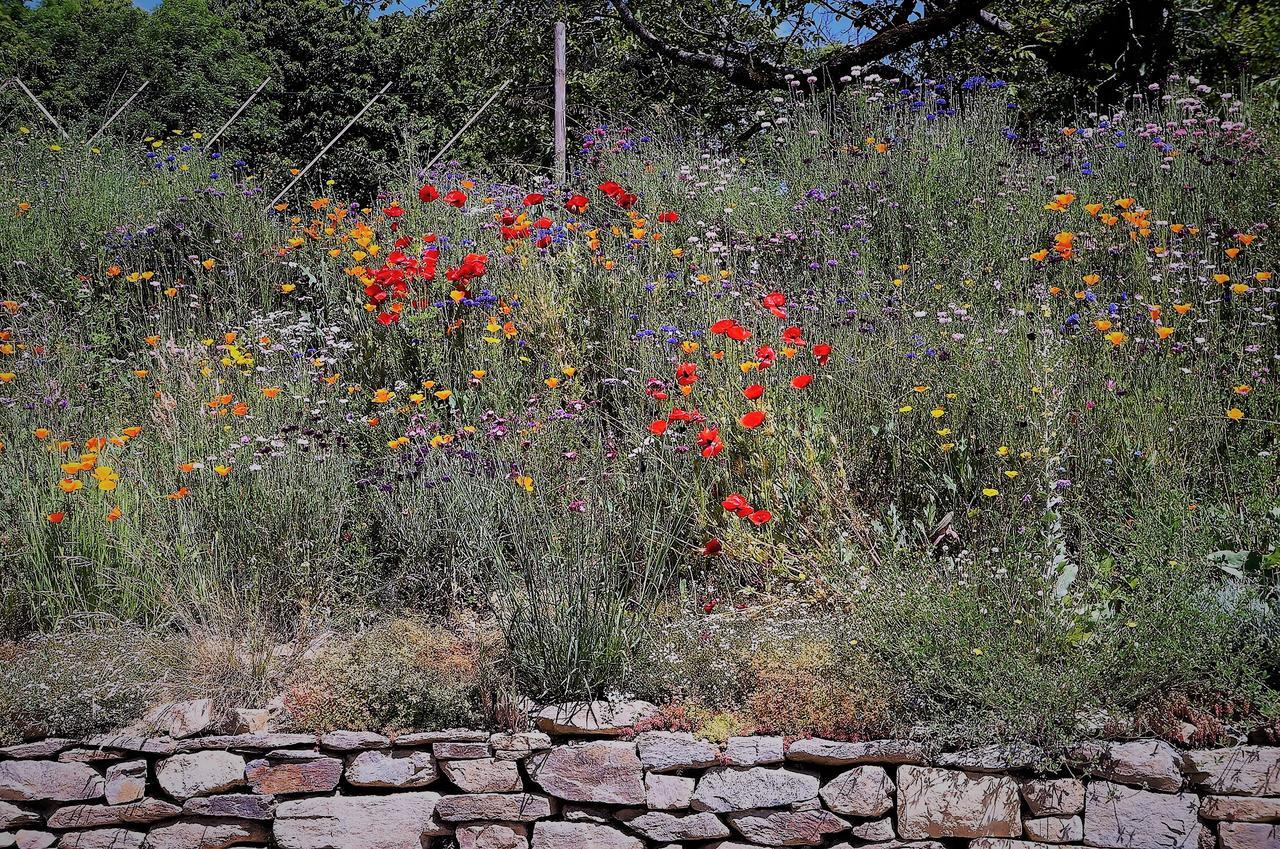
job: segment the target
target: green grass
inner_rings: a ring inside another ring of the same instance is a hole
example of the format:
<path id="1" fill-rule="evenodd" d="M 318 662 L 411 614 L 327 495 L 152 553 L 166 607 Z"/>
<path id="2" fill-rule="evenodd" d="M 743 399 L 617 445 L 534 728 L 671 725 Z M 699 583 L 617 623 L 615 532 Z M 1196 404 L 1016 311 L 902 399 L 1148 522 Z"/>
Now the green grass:
<path id="1" fill-rule="evenodd" d="M 553 246 L 503 237 L 498 219 L 530 190 L 478 174 L 464 209 L 417 200 L 418 185 L 389 185 L 363 208 L 298 192 L 283 215 L 261 209 L 286 176 L 204 159 L 169 136 L 147 157 L 125 145 L 90 153 L 13 131 L 0 139 L 0 299 L 6 299 L 0 393 L 0 623 L 15 638 L 91 611 L 158 629 L 226 632 L 231 622 L 286 640 L 312 618 L 377 610 L 440 617 L 474 614 L 507 637 L 499 677 L 542 699 L 638 689 L 706 722 L 882 734 L 923 722 L 972 738 L 1056 738 L 1103 709 L 1142 717 L 1173 698 L 1266 721 L 1274 712 L 1280 525 L 1277 287 L 1275 116 L 1211 92 L 1155 93 L 1105 124 L 1082 114 L 1076 127 L 1025 126 L 998 90 L 952 90 L 948 107 L 871 84 L 826 107 L 780 103 L 777 123 L 737 150 L 665 130 L 647 136 L 602 129 L 574 168 L 589 210 L 571 216 L 545 186 Z M 406 294 L 398 323 L 382 326 L 358 270 L 379 268 L 401 235 L 413 255 L 436 233 L 441 275 Z M 750 682 L 764 674 L 779 693 L 799 685 L 780 670 L 813 669 L 825 688 L 788 716 Z M 489 255 L 487 272 L 455 303 L 442 273 L 471 251 Z M 59 468 L 91 452 L 119 478 L 104 491 L 90 472 Z M 720 507 L 732 493 L 772 517 L 758 526 Z M 595 187 L 608 179 L 639 196 L 629 215 Z M 704 459 L 696 435 L 716 426 L 725 449 Z M 753 332 L 744 343 L 708 331 L 725 318 Z M 676 406 L 704 417 L 651 434 Z M 679 363 L 696 363 L 699 377 L 684 396 L 675 380 Z M 851 704 L 865 705 L 865 722 L 830 723 Z M 786 295 L 785 320 L 762 308 L 769 292 Z M 768 414 L 761 428 L 745 429 L 737 418 L 754 407 Z M 429 177 L 444 193 L 467 178 L 447 171 Z"/>

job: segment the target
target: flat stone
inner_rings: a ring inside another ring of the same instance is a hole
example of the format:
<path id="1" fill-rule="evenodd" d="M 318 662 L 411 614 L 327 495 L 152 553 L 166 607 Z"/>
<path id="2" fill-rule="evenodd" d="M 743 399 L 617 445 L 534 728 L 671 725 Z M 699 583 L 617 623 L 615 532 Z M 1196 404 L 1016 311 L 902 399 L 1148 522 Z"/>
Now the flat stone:
<path id="1" fill-rule="evenodd" d="M 1044 752 L 1042 748 L 1020 744 L 998 744 L 965 750 L 960 752 L 939 754 L 935 760 L 935 766 L 981 772 L 1004 772 L 1028 769 L 1044 758 Z"/>
<path id="2" fill-rule="evenodd" d="M 220 793 L 242 786 L 245 782 L 245 761 L 241 756 L 223 751 L 203 751 L 194 753 L 178 754 L 160 761 L 156 765 L 156 779 L 161 788 L 170 796 L 183 800 L 196 796 Z"/>
<path id="3" fill-rule="evenodd" d="M 213 700 L 206 698 L 166 703 L 156 706 L 145 714 L 143 721 L 149 728 L 165 734 L 174 740 L 192 737 L 209 728 L 213 721 Z"/>
<path id="4" fill-rule="evenodd" d="M 159 799 L 144 799 L 138 801 L 117 805 L 70 805 L 62 807 L 49 816 L 47 823 L 48 827 L 59 830 L 84 829 L 135 824 L 147 824 L 175 818 L 183 811 L 180 807 Z"/>
<path id="5" fill-rule="evenodd" d="M 772 846 L 813 845 L 821 844 L 828 835 L 849 829 L 849 822 L 823 809 L 801 811 L 783 810 L 760 810 L 740 812 L 729 814 L 729 820 L 734 829 L 750 842 Z"/>
<path id="6" fill-rule="evenodd" d="M 645 790 L 642 780 L 642 769 L 634 744 L 614 741 L 590 741 L 566 744 L 531 756 L 527 764 L 530 777 L 543 790 L 553 796 L 570 801 L 620 805 L 644 805 Z"/>
<path id="7" fill-rule="evenodd" d="M 542 732 L 520 732 L 522 733 L 494 734 L 489 739 L 489 745 L 495 757 L 502 760 L 522 760 L 535 752 L 550 749 L 552 745 L 551 737 Z"/>
<path id="8" fill-rule="evenodd" d="M 412 747 L 417 746 L 427 746 L 442 742 L 482 742 L 488 740 L 490 736 L 489 732 L 469 729 L 447 729 L 438 731 L 418 732 L 395 736 L 393 741 L 396 746 Z"/>
<path id="9" fill-rule="evenodd" d="M 454 760 L 441 762 L 441 770 L 446 778 L 461 790 L 471 793 L 504 793 L 515 792 L 524 788 L 517 761 L 492 758 L 483 758 L 472 760 Z"/>
<path id="10" fill-rule="evenodd" d="M 910 839 L 948 837 L 1017 837 L 1022 834 L 1021 807 L 1017 782 L 1010 778 L 967 773 L 960 771 L 912 766 L 901 766 L 898 771 L 898 829 L 901 837 Z"/>
<path id="11" fill-rule="evenodd" d="M 320 748 L 342 752 L 351 752 L 385 748 L 390 745 L 390 741 L 386 736 L 371 732 L 341 731 L 335 731 L 323 735 L 319 741 Z"/>
<path id="12" fill-rule="evenodd" d="M 272 797 L 253 794 L 228 794 L 218 796 L 198 797 L 187 800 L 183 806 L 183 812 L 188 815 L 209 817 L 254 820 L 269 820 L 273 818 L 275 803 Z"/>
<path id="13" fill-rule="evenodd" d="M 762 808 L 785 806 L 817 799 L 820 780 L 815 776 L 790 770 L 761 767 L 741 768 L 722 767 L 710 770 L 699 780 L 691 804 L 695 810 L 718 812 L 744 811 Z"/>
<path id="14" fill-rule="evenodd" d="M 266 709 L 235 708 L 231 710 L 227 729 L 231 735 L 238 735 L 259 733 L 268 731 L 271 720 L 271 712 Z"/>
<path id="15" fill-rule="evenodd" d="M 1145 791 L 1106 781 L 1093 781 L 1087 786 L 1084 822 L 1084 843 L 1108 849 L 1198 849 L 1202 827 L 1198 820 L 1198 797 L 1192 793 L 1171 794 Z"/>
<path id="16" fill-rule="evenodd" d="M 86 746 L 104 750 L 111 750 L 135 754 L 167 755 L 175 753 L 175 742 L 169 738 L 141 736 L 127 733 L 110 733 L 86 738 L 83 742 Z"/>
<path id="17" fill-rule="evenodd" d="M 892 819 L 888 816 L 879 819 L 871 820 L 853 825 L 850 831 L 850 836 L 855 839 L 867 841 L 884 841 L 893 840 L 895 836 Z"/>
<path id="18" fill-rule="evenodd" d="M 644 813 L 619 815 L 619 819 L 645 838 L 658 842 L 703 841 L 728 837 L 731 833 L 729 829 L 716 815 L 709 813 L 699 813 L 680 815 L 654 811 L 649 811 Z"/>
<path id="19" fill-rule="evenodd" d="M 972 841 L 969 845 L 970 849 L 1062 849 L 1059 845 L 1035 841 L 1000 838 L 979 838 Z"/>
<path id="20" fill-rule="evenodd" d="M 528 831 L 526 826 L 513 824 L 487 824 L 459 826 L 455 833 L 458 849 L 528 849 Z"/>
<path id="21" fill-rule="evenodd" d="M 867 843 L 858 843 L 856 849 L 948 849 L 945 845 L 936 841 L 912 841 L 890 840 L 885 842 Z M 756 849 L 752 844 L 723 842 L 713 845 L 712 849 Z M 850 843 L 844 842 L 831 845 L 830 849 L 855 849 Z"/>
<path id="22" fill-rule="evenodd" d="M 817 738 L 811 738 L 794 741 L 787 750 L 786 756 L 789 760 L 826 765 L 891 764 L 921 765 L 927 761 L 925 749 L 921 744 L 907 740 L 885 740 L 855 743 L 831 741 Z"/>
<path id="23" fill-rule="evenodd" d="M 1232 796 L 1207 796 L 1201 802 L 1199 814 L 1202 819 L 1222 821 L 1265 823 L 1280 823 L 1280 798 L 1259 798 Z"/>
<path id="24" fill-rule="evenodd" d="M 422 849 L 429 837 L 446 835 L 451 830 L 433 817 L 440 795 L 429 791 L 411 791 L 382 796 L 336 796 L 284 801 L 277 808 L 273 831 L 277 849 Z"/>
<path id="25" fill-rule="evenodd" d="M 48 738 L 40 740 L 0 748 L 0 759 L 49 759 L 54 757 L 62 751 L 75 745 L 76 741 L 68 738 Z"/>
<path id="26" fill-rule="evenodd" d="M 77 747 L 65 750 L 58 754 L 57 760 L 62 762 L 91 764 L 117 762 L 126 757 L 125 753 L 118 751 L 93 748 Z"/>
<path id="27" fill-rule="evenodd" d="M 641 732 L 636 738 L 640 759 L 644 768 L 653 772 L 668 772 L 686 769 L 700 769 L 716 764 L 720 753 L 718 747 L 706 741 L 697 740 L 692 734 L 660 731 Z"/>
<path id="28" fill-rule="evenodd" d="M 192 740 L 179 741 L 175 746 L 175 750 L 180 753 L 187 753 L 208 750 L 229 750 L 254 752 L 301 747 L 314 747 L 317 743 L 317 737 L 313 734 L 304 734 L 269 732 L 252 733 L 203 737 Z"/>
<path id="29" fill-rule="evenodd" d="M 132 760 L 111 765 L 106 771 L 105 799 L 108 805 L 117 805 L 140 800 L 145 794 L 147 777 L 147 763 L 143 760 Z"/>
<path id="30" fill-rule="evenodd" d="M 785 760 L 784 739 L 778 736 L 737 736 L 727 739 L 725 751 L 725 758 L 730 765 L 745 767 L 781 763 Z"/>
<path id="31" fill-rule="evenodd" d="M 489 757 L 491 753 L 487 742 L 482 743 L 476 742 L 440 742 L 432 745 L 432 752 L 437 759 L 477 759 Z"/>
<path id="32" fill-rule="evenodd" d="M 540 730 L 550 734 L 590 736 L 618 736 L 628 732 L 640 721 L 654 717 L 658 712 L 657 706 L 646 701 L 636 700 L 615 703 L 601 700 L 592 702 L 551 705 L 541 710 L 537 716 L 537 725 Z"/>
<path id="33" fill-rule="evenodd" d="M 1180 755 L 1173 747 L 1161 740 L 1143 740 L 1122 743 L 1088 742 L 1073 747 L 1069 753 L 1071 760 L 1079 764 L 1087 774 L 1117 783 L 1131 785 L 1162 792 L 1175 792 L 1181 789 L 1183 778 Z"/>
<path id="34" fill-rule="evenodd" d="M 508 794 L 488 793 L 471 794 L 441 797 L 436 806 L 436 816 L 446 822 L 464 822 L 482 820 L 513 822 L 529 822 L 550 817 L 553 809 L 551 799 L 542 795 L 523 793 Z"/>
<path id="35" fill-rule="evenodd" d="M 58 849 L 141 849 L 146 835 L 142 832 L 116 828 L 74 832 L 62 835 L 58 844 Z"/>
<path id="36" fill-rule="evenodd" d="M 1028 818 L 1023 821 L 1025 837 L 1032 840 L 1058 844 L 1076 842 L 1080 841 L 1083 837 L 1083 825 L 1080 816 L 1049 816 L 1038 818 Z"/>
<path id="37" fill-rule="evenodd" d="M 80 801 L 103 797 L 105 790 L 105 780 L 96 770 L 83 764 L 41 760 L 14 760 L 0 762 L 0 800 L 15 801 Z"/>
<path id="38" fill-rule="evenodd" d="M 1280 849 L 1280 826 L 1251 823 L 1224 823 L 1219 826 L 1219 849 Z"/>
<path id="39" fill-rule="evenodd" d="M 185 821 L 155 828 L 148 833 L 143 845 L 145 849 L 219 849 L 248 844 L 264 844 L 269 838 L 269 829 L 265 824 L 256 822 L 223 822 L 215 823 L 196 821 Z"/>
<path id="40" fill-rule="evenodd" d="M 1085 803 L 1085 787 L 1082 781 L 1071 778 L 1059 779 L 1034 779 L 1023 781 L 1020 786 L 1021 793 L 1030 813 L 1034 816 L 1057 815 L 1073 815 L 1083 811 Z"/>
<path id="41" fill-rule="evenodd" d="M 410 749 L 392 753 L 376 750 L 365 751 L 348 760 L 345 777 L 348 784 L 359 787 L 417 788 L 428 786 L 438 779 L 437 763 L 428 751 Z"/>
<path id="42" fill-rule="evenodd" d="M 1241 746 L 1236 748 L 1187 752 L 1184 758 L 1184 769 L 1195 787 L 1214 794 L 1231 795 L 1280 796 L 1280 747 Z"/>
<path id="43" fill-rule="evenodd" d="M 254 792 L 266 795 L 282 795 L 330 792 L 337 787 L 343 773 L 343 762 L 336 758 L 310 755 L 303 757 L 279 759 L 280 753 L 273 752 L 269 757 L 248 762 L 245 769 L 245 775 Z"/>
<path id="44" fill-rule="evenodd" d="M 19 826 L 42 822 L 43 818 L 36 812 L 24 809 L 7 802 L 0 801 L 0 830 L 6 830 L 13 829 Z"/>
<path id="45" fill-rule="evenodd" d="M 644 849 L 644 844 L 640 839 L 608 826 L 583 822 L 556 822 L 544 821 L 535 824 L 531 849 Z"/>
<path id="46" fill-rule="evenodd" d="M 821 788 L 820 795 L 827 808 L 835 813 L 859 817 L 877 817 L 893 809 L 893 797 L 896 789 L 892 780 L 883 768 L 876 766 L 858 766 L 840 774 Z"/>
<path id="47" fill-rule="evenodd" d="M 59 838 L 53 833 L 37 830 L 23 829 L 13 833 L 13 846 L 17 849 L 47 849 L 55 844 Z M 2 839 L 4 835 L 0 835 L 0 845 L 3 845 Z"/>
<path id="48" fill-rule="evenodd" d="M 613 823 L 613 815 L 611 810 L 602 806 L 582 805 L 571 803 L 565 803 L 561 808 L 561 816 L 565 821 L 576 822 L 585 822 L 605 824 Z"/>
<path id="49" fill-rule="evenodd" d="M 695 778 L 650 773 L 645 775 L 644 780 L 646 795 L 646 807 L 652 810 L 682 810 L 689 809 L 696 784 Z"/>

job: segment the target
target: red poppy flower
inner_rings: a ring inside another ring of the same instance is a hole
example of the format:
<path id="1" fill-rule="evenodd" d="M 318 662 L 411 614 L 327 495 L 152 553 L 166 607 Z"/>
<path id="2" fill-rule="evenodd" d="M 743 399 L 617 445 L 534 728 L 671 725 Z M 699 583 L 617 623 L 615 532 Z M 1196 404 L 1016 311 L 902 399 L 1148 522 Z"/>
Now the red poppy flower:
<path id="1" fill-rule="evenodd" d="M 677 407 L 672 410 L 667 419 L 670 422 L 690 422 L 694 420 L 696 416 L 694 412 L 687 411 Z"/>
<path id="2" fill-rule="evenodd" d="M 718 455 L 724 449 L 724 444 L 717 439 L 702 449 L 701 454 L 702 457 L 710 459 Z"/>
<path id="3" fill-rule="evenodd" d="M 401 314 L 397 313 L 381 312 L 377 317 L 378 322 L 383 325 L 387 326 L 398 321 Z"/>
<path id="4" fill-rule="evenodd" d="M 759 410 L 755 410 L 747 413 L 742 416 L 739 421 L 744 428 L 753 429 L 761 425 L 765 419 L 765 413 Z"/>
<path id="5" fill-rule="evenodd" d="M 673 211 L 663 211 L 658 216 L 658 221 L 662 223 L 677 223 L 680 217 L 679 214 Z"/>
<path id="6" fill-rule="evenodd" d="M 564 205 L 567 210 L 575 214 L 580 214 L 584 213 L 588 206 L 588 199 L 584 196 L 579 194 L 575 194 L 566 199 Z"/>
<path id="7" fill-rule="evenodd" d="M 613 181 L 606 181 L 598 186 L 599 190 L 606 195 L 612 197 L 623 194 L 624 190 L 621 185 Z"/>
<path id="8" fill-rule="evenodd" d="M 464 206 L 467 200 L 467 195 L 462 191 L 455 189 L 447 193 L 444 197 L 446 203 L 456 208 L 460 208 Z"/>
<path id="9" fill-rule="evenodd" d="M 698 380 L 697 367 L 696 363 L 690 363 L 686 362 L 678 365 L 676 369 L 676 380 L 679 385 L 684 386 L 692 385 Z"/>
<path id="10" fill-rule="evenodd" d="M 65 517 L 65 513 L 61 511 L 55 511 L 47 515 L 47 521 L 52 524 L 60 524 Z"/>
<path id="11" fill-rule="evenodd" d="M 764 393 L 764 387 L 759 384 L 752 384 L 743 389 L 744 396 L 750 400 L 758 400 Z"/>
<path id="12" fill-rule="evenodd" d="M 722 319 L 715 322 L 710 328 L 710 332 L 717 334 L 725 334 L 737 324 L 733 319 Z"/>
<path id="13" fill-rule="evenodd" d="M 794 346 L 802 346 L 805 344 L 802 338 L 802 330 L 797 326 L 790 326 L 783 330 L 781 336 L 784 343 Z"/>
<path id="14" fill-rule="evenodd" d="M 802 375 L 804 374 L 793 377 L 790 383 L 792 387 L 798 390 L 806 388 L 812 381 L 813 377 L 810 375 Z"/>
<path id="15" fill-rule="evenodd" d="M 752 511 L 747 517 L 754 525 L 760 526 L 765 524 L 772 519 L 772 515 L 770 511 L 763 509 Z"/>
<path id="16" fill-rule="evenodd" d="M 719 553 L 722 549 L 722 544 L 719 539 L 712 537 L 705 543 L 701 550 L 703 556 L 711 557 Z"/>
<path id="17" fill-rule="evenodd" d="M 831 351 L 831 346 L 825 343 L 821 343 L 813 346 L 812 352 L 817 359 L 820 365 L 825 365 L 830 357 Z"/>
<path id="18" fill-rule="evenodd" d="M 752 336 L 751 332 L 742 326 L 736 324 L 728 330 L 726 335 L 733 340 L 740 342 L 744 342 Z"/>
<path id="19" fill-rule="evenodd" d="M 668 422 L 665 420 L 656 420 L 649 425 L 649 431 L 656 436 L 660 436 L 665 433 L 668 427 Z"/>
<path id="20" fill-rule="evenodd" d="M 418 194 L 420 201 L 424 202 L 431 202 L 437 200 L 440 196 L 438 189 L 432 185 L 428 184 L 420 187 Z"/>
<path id="21" fill-rule="evenodd" d="M 394 203 L 383 209 L 383 214 L 390 218 L 396 219 L 404 215 L 405 211 L 398 203 Z"/>
<path id="22" fill-rule="evenodd" d="M 523 205 L 527 207 L 537 205 L 541 203 L 545 200 L 545 196 L 540 193 L 528 193 L 523 200 Z"/>
<path id="23" fill-rule="evenodd" d="M 721 505 L 727 511 L 735 512 L 745 507 L 749 507 L 745 497 L 738 493 L 733 493 L 722 500 Z"/>
<path id="24" fill-rule="evenodd" d="M 702 445 L 708 445 L 717 441 L 719 437 L 719 432 L 718 428 L 707 428 L 700 431 L 697 436 L 697 441 Z"/>

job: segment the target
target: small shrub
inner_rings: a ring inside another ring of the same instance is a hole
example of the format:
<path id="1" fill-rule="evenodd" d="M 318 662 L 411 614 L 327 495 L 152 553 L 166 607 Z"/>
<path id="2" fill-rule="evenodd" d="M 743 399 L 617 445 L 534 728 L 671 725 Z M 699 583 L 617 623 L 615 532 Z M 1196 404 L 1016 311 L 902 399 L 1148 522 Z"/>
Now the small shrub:
<path id="1" fill-rule="evenodd" d="M 83 736 L 125 726 L 139 718 L 156 700 L 183 696 L 191 691 L 185 642 L 177 637 L 118 624 L 94 623 L 90 626 L 63 629 L 51 633 L 33 635 L 20 642 L 0 644 L 0 742 L 45 736 Z"/>
<path id="2" fill-rule="evenodd" d="M 481 688 L 487 645 L 483 640 L 466 641 L 439 625 L 406 618 L 383 620 L 348 640 L 339 641 L 299 668 L 284 695 L 285 705 L 298 729 L 321 732 L 338 729 L 369 730 L 393 730 L 471 726 L 481 723 Z"/>

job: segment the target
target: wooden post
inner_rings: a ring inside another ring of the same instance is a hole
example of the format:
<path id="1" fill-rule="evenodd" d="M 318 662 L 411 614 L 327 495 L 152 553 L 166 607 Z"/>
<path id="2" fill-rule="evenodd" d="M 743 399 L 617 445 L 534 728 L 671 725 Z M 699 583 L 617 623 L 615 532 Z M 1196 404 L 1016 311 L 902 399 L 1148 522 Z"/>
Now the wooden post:
<path id="1" fill-rule="evenodd" d="M 208 141 L 204 147 L 206 153 L 221 135 L 240 115 L 253 101 L 269 82 L 271 77 L 268 75 L 221 127 Z"/>
<path id="2" fill-rule="evenodd" d="M 149 84 L 149 80 L 146 80 L 107 120 L 86 142 L 86 146 L 91 145 L 94 140 L 114 122 L 142 91 L 146 89 Z"/>
<path id="3" fill-rule="evenodd" d="M 566 23 L 557 21 L 555 28 L 554 61 L 554 123 L 555 171 L 557 184 L 563 186 L 567 180 L 566 109 Z"/>
<path id="4" fill-rule="evenodd" d="M 392 86 L 392 81 L 388 81 L 361 109 L 321 150 L 288 184 L 285 188 L 266 205 L 263 212 L 269 212 L 280 200 L 325 154 L 374 104 Z"/>
<path id="5" fill-rule="evenodd" d="M 15 76 L 12 80 L 21 90 L 37 107 L 43 115 L 57 130 L 63 139 L 69 139 L 68 135 L 54 117 L 19 78 Z"/>

